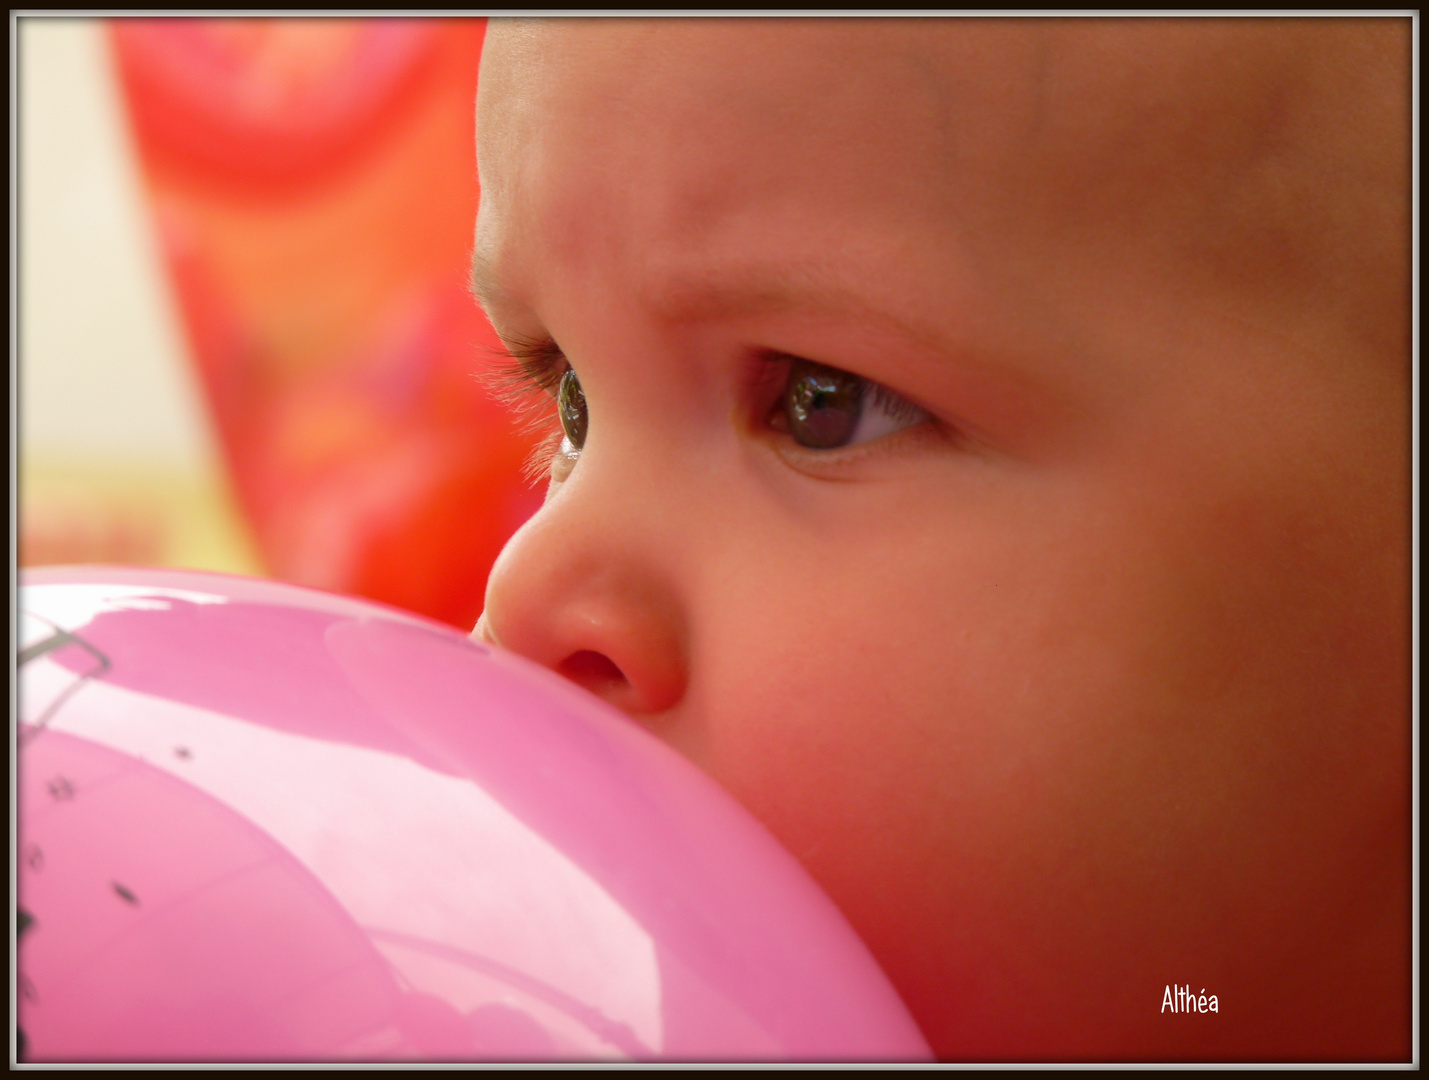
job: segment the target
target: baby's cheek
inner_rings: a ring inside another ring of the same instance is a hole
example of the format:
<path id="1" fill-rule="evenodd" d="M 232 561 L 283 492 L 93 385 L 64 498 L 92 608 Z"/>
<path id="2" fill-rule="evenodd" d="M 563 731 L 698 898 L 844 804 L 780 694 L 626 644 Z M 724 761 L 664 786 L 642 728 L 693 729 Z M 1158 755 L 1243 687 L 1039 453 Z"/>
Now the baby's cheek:
<path id="1" fill-rule="evenodd" d="M 730 627 L 717 669 L 726 677 L 705 681 L 696 712 L 712 718 L 687 750 L 753 811 L 814 874 L 867 941 L 939 1048 L 947 1054 L 1024 1057 L 1034 1045 L 1093 1052 L 1130 1025 L 1146 981 L 1205 952 L 1214 927 L 1196 907 L 1234 815 L 1237 765 L 1225 721 L 1211 709 L 1224 677 L 1217 604 L 1173 587 L 1175 567 L 1162 554 L 1120 550 L 1115 579 L 1069 555 L 1063 542 L 1061 555 L 997 545 L 965 550 L 958 575 L 887 559 L 907 576 L 877 580 L 872 571 L 816 589 L 792 588 L 773 606 L 764 594 L 761 618 Z M 1070 980 L 1078 986 L 1076 1003 L 1063 1001 Z M 835 619 L 825 607 L 836 596 L 841 604 Z"/>
<path id="2" fill-rule="evenodd" d="M 875 633 L 868 610 L 846 624 L 824 618 L 815 649 L 808 648 L 814 619 L 783 627 L 761 624 L 757 643 L 743 630 L 750 651 L 729 665 L 740 673 L 707 708 L 723 720 L 708 732 L 704 764 L 800 858 L 849 917 L 896 983 L 926 1020 L 932 999 L 970 999 L 992 960 L 979 959 L 967 939 L 986 938 L 1009 905 L 1040 904 L 1040 891 L 1008 881 L 1018 876 L 1008 854 L 1037 811 L 1025 796 L 1009 797 L 1019 766 L 1014 748 L 1024 742 L 979 701 L 1000 696 L 984 686 L 971 686 L 975 672 L 985 682 L 988 672 L 971 651 L 952 655 L 920 633 L 910 642 L 888 626 Z"/>

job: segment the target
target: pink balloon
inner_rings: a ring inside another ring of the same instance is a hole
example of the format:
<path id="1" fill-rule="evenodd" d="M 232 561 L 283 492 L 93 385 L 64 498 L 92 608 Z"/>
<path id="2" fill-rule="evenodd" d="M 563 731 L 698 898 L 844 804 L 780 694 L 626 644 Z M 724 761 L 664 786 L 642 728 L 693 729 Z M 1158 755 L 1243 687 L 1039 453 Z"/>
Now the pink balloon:
<path id="1" fill-rule="evenodd" d="M 19 1022 L 27 1061 L 631 1060 L 929 1060 L 929 1049 L 885 977 L 830 901 L 760 825 L 704 775 L 619 713 L 536 665 L 477 645 L 449 628 L 386 607 L 277 583 L 198 573 L 106 568 L 27 570 L 21 576 L 19 815 Z"/>

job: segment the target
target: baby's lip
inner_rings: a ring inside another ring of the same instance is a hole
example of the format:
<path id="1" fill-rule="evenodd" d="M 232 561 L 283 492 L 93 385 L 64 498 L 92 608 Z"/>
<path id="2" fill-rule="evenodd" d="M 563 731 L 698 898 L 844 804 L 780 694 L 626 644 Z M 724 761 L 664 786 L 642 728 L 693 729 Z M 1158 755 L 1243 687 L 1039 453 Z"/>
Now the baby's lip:
<path id="1" fill-rule="evenodd" d="M 499 647 L 499 643 L 491 632 L 486 620 L 485 612 L 483 611 L 469 637 L 475 641 L 495 647 Z"/>

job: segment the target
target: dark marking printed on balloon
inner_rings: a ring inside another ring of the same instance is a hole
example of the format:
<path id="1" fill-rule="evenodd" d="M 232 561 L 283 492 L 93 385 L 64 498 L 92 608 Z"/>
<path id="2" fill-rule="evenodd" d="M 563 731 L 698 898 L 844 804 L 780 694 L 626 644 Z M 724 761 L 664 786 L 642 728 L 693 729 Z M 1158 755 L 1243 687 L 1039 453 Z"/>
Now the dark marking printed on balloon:
<path id="1" fill-rule="evenodd" d="M 132 905 L 139 906 L 139 901 L 136 895 L 123 885 L 114 880 L 111 885 L 116 894 L 121 898 Z"/>

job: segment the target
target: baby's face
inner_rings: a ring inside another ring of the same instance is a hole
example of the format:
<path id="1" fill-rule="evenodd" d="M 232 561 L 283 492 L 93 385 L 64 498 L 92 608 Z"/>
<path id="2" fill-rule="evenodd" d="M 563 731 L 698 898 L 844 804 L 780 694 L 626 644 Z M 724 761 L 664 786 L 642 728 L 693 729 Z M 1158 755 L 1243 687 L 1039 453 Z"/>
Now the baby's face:
<path id="1" fill-rule="evenodd" d="M 481 298 L 499 333 L 553 377 L 570 365 L 584 393 L 584 445 L 556 455 L 546 505 L 512 540 L 493 573 L 480 633 L 588 685 L 716 777 L 800 858 L 864 937 L 944 1057 L 1315 1057 L 1344 1050 L 1343 1025 L 1365 1033 L 1350 1056 L 1397 1052 L 1407 962 L 1407 296 L 1402 32 L 1398 24 L 1165 22 L 650 20 L 492 25 L 478 111 L 482 197 L 474 259 Z M 1221 1003 L 1210 1017 L 1162 1014 L 1164 988 L 1189 983 Z"/>

